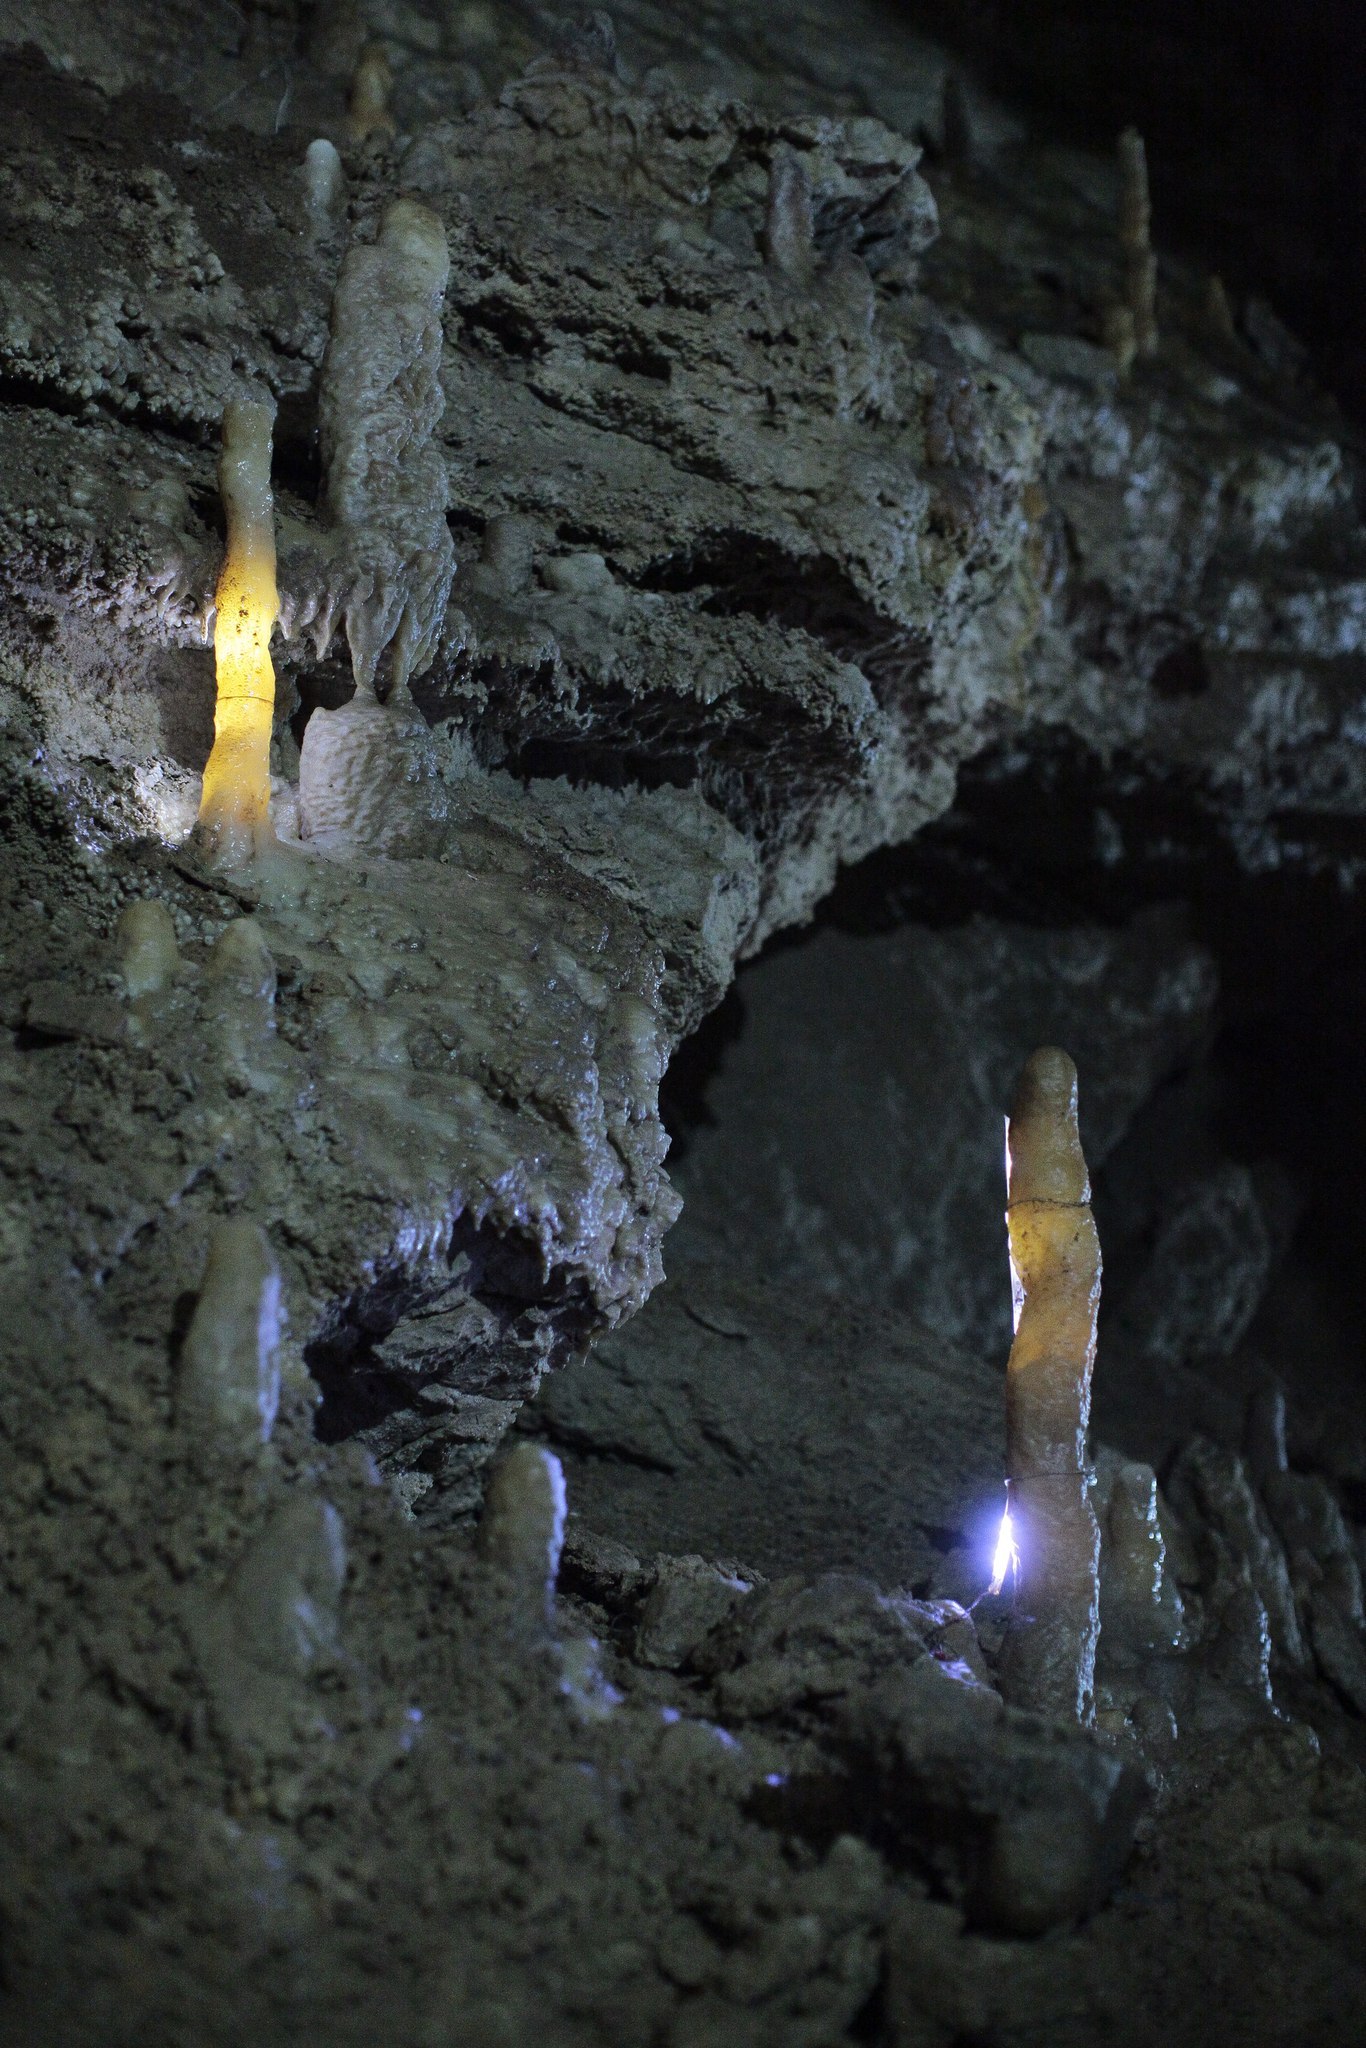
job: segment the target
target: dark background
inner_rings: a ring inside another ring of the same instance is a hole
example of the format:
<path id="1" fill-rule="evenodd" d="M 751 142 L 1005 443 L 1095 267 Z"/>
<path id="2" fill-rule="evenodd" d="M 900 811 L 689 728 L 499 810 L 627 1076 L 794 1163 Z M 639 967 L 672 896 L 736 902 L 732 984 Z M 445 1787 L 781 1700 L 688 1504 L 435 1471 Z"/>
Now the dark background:
<path id="1" fill-rule="evenodd" d="M 1260 293 L 1309 346 L 1318 372 L 1357 418 L 1366 418 L 1366 7 L 1361 0 L 1307 0 L 1290 5 L 1244 0 L 901 0 L 903 12 L 947 41 L 982 80 L 1030 106 L 1042 127 L 1078 144 L 1108 149 L 1121 127 L 1135 124 L 1147 141 L 1157 244 L 1192 255 L 1223 275 L 1232 293 Z"/>

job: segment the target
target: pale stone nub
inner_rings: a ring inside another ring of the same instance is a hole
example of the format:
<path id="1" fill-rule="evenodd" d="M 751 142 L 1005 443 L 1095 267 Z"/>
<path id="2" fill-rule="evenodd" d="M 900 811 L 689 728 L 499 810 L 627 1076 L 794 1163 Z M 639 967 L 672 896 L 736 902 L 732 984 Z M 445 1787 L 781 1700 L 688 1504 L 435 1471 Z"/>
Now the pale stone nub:
<path id="1" fill-rule="evenodd" d="M 219 1223 L 211 1239 L 197 1305 L 182 1350 L 176 1403 L 178 1419 L 216 1447 L 241 1453 L 253 1453 L 269 1440 L 278 1408 L 280 1385 L 278 1350 L 281 1328 L 281 1279 L 264 1230 L 250 1219 L 236 1218 Z"/>
<path id="2" fill-rule="evenodd" d="M 772 267 L 798 284 L 809 279 L 815 265 L 815 252 L 811 184 L 806 164 L 790 145 L 780 144 L 774 151 L 770 165 L 764 236 L 765 252 Z"/>
<path id="3" fill-rule="evenodd" d="M 120 914 L 116 928 L 119 965 L 128 996 L 133 1000 L 162 992 L 172 984 L 179 969 L 180 957 L 173 920 L 167 906 L 157 898 L 139 898 L 127 904 Z"/>
<path id="4" fill-rule="evenodd" d="M 510 1587 L 550 1616 L 564 1538 L 566 1498 L 562 1464 L 551 1451 L 526 1443 L 518 1445 L 496 1465 L 489 1483 L 479 1530 L 480 1555 L 506 1577 Z"/>
<path id="5" fill-rule="evenodd" d="M 1151 203 L 1145 144 L 1137 131 L 1129 127 L 1117 140 L 1120 177 L 1119 232 L 1125 260 L 1125 292 L 1127 308 L 1132 316 L 1135 348 L 1139 356 L 1151 356 L 1157 349 L 1156 295 L 1157 263 L 1151 244 Z"/>
<path id="6" fill-rule="evenodd" d="M 1153 1468 L 1138 1462 L 1124 1462 L 1114 1475 L 1107 1509 L 1103 1561 L 1101 1624 L 1139 1650 L 1170 1650 L 1182 1645 L 1184 1610 L 1179 1591 L 1168 1570 L 1165 1540 L 1160 1521 L 1158 1487 Z"/>
<path id="7" fill-rule="evenodd" d="M 1072 1205 L 1090 1202 L 1090 1181 L 1079 1137 L 1076 1067 L 1068 1055 L 1057 1047 L 1042 1047 L 1030 1056 L 1023 1070 L 1008 1123 L 1008 1202 L 1048 1201 Z"/>
<path id="8" fill-rule="evenodd" d="M 265 1003 L 273 1002 L 276 989 L 276 971 L 274 961 L 259 925 L 252 919 L 244 917 L 232 921 L 219 936 L 210 953 L 206 970 L 210 979 L 221 984 L 230 992 Z"/>
<path id="9" fill-rule="evenodd" d="M 353 141 L 362 142 L 373 136 L 388 137 L 394 133 L 395 125 L 389 107 L 389 99 L 393 83 L 393 74 L 383 44 L 372 42 L 362 50 L 352 82 L 349 100 L 349 130 Z"/>
<path id="10" fill-rule="evenodd" d="M 340 155 L 333 143 L 325 138 L 317 138 L 308 145 L 303 162 L 303 175 L 306 207 L 315 232 L 323 232 L 339 214 L 345 197 L 345 177 Z"/>
<path id="11" fill-rule="evenodd" d="M 300 1490 L 278 1508 L 250 1544 L 230 1576 L 224 1593 L 237 1649 L 252 1662 L 283 1677 L 303 1677 L 321 1662 L 336 1657 L 340 1646 L 340 1602 L 347 1566 L 344 1524 L 338 1510 L 326 1500 Z"/>

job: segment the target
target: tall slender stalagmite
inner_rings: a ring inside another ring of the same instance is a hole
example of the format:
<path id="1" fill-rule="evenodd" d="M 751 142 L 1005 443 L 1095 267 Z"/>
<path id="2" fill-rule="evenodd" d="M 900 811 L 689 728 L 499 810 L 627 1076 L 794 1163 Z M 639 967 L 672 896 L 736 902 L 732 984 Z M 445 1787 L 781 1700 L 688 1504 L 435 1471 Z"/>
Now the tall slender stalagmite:
<path id="1" fill-rule="evenodd" d="M 1158 339 L 1156 304 L 1157 262 L 1151 243 L 1151 207 L 1146 152 L 1142 137 L 1132 127 L 1122 132 L 1117 143 L 1120 180 L 1119 235 L 1125 262 L 1125 303 L 1132 318 L 1134 343 L 1139 357 L 1150 357 L 1157 351 Z"/>
<path id="2" fill-rule="evenodd" d="M 274 406 L 271 402 L 233 401 L 224 409 L 219 479 L 227 524 L 227 548 L 216 591 L 215 659 L 217 682 L 214 744 L 205 769 L 199 815 L 200 832 L 220 859 L 246 860 L 270 838 L 270 746 L 276 683 L 268 646 L 278 611 L 274 523 L 270 476 Z"/>
<path id="3" fill-rule="evenodd" d="M 1086 1446 L 1101 1278 L 1100 1248 L 1089 1204 L 1091 1185 L 1078 1134 L 1076 1069 L 1066 1052 L 1043 1047 L 1025 1065 L 1007 1127 L 1008 1227 L 1016 1325 L 1007 1379 L 1007 1470 L 1009 1505 L 1020 1555 L 1017 1602 L 1002 1657 L 1002 1689 L 1011 1703 L 1087 1722 L 1093 1717 L 1094 1661 L 1099 1628 L 1098 1591 L 1099 1530 L 1090 1502 Z"/>

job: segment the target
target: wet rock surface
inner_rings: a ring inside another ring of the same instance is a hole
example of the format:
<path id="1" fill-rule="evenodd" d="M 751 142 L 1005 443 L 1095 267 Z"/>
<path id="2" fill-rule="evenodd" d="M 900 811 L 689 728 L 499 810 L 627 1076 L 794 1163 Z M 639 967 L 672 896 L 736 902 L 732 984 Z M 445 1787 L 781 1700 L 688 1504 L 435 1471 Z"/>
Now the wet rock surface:
<path id="1" fill-rule="evenodd" d="M 520 4 L 35 5 L 0 12 L 8 101 L 0 154 L 0 1160 L 0 2033 L 42 2048 L 280 2043 L 669 2048 L 1355 2041 L 1361 1986 L 1366 1442 L 1349 1242 L 1360 1212 L 1324 1101 L 1352 1070 L 1332 1021 L 1361 1011 L 1351 960 L 1330 980 L 1296 924 L 1349 934 L 1361 868 L 1363 556 L 1353 435 L 1269 314 L 1161 251 L 1156 355 L 1120 360 L 1115 165 L 1052 143 L 889 8 L 623 6 L 566 22 Z M 1075 1053 L 1106 1262 L 1093 1490 L 1103 1535 L 1096 1726 L 1060 1725 L 1004 1705 L 996 1686 L 1011 1585 L 986 1593 L 999 1514 L 1007 1310 L 999 1122 L 1024 1054 L 1051 1039 Z M 223 545 L 216 442 L 226 403 L 271 396 L 281 615 L 271 773 L 276 844 L 241 868 L 213 867 L 191 833 L 213 724 L 212 599 Z M 1283 1046 L 1279 956 L 1334 999 Z M 1298 1077 L 1323 1068 L 1307 1138 Z"/>

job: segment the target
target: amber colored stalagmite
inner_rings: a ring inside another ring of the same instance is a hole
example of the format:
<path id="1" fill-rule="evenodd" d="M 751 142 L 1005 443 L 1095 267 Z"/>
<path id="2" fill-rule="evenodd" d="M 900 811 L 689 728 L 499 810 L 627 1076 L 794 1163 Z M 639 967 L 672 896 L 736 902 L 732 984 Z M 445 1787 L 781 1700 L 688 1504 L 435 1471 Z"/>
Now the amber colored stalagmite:
<path id="1" fill-rule="evenodd" d="M 393 84 L 393 74 L 382 43 L 370 43 L 362 51 L 352 82 L 349 103 L 349 133 L 354 142 L 363 142 L 373 137 L 383 140 L 395 134 L 395 124 L 389 108 L 389 100 Z"/>
<path id="2" fill-rule="evenodd" d="M 269 756 L 276 684 L 268 647 L 278 611 L 274 525 L 270 480 L 273 404 L 236 400 L 225 408 L 219 478 L 227 525 L 227 549 L 216 592 L 215 660 L 217 683 L 214 744 L 204 773 L 199 819 L 200 832 L 220 859 L 246 860 L 271 837 Z"/>
<path id="3" fill-rule="evenodd" d="M 1070 1057 L 1056 1048 L 1042 1048 L 1027 1061 L 1007 1127 L 1008 1228 L 1016 1324 L 1007 1378 L 1007 1472 L 1010 1509 L 1020 1553 L 1020 1587 L 1002 1658 L 1002 1688 L 1010 1702 L 1042 1712 L 1088 1721 L 1093 1715 L 1094 1662 L 1099 1626 L 1098 1593 L 1099 1531 L 1089 1498 L 1086 1442 L 1101 1279 L 1101 1254 L 1091 1210 L 1089 1178 L 1077 1128 L 1077 1074 Z"/>

